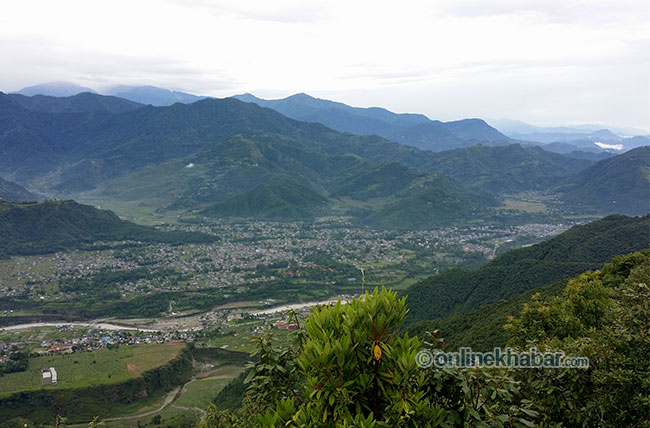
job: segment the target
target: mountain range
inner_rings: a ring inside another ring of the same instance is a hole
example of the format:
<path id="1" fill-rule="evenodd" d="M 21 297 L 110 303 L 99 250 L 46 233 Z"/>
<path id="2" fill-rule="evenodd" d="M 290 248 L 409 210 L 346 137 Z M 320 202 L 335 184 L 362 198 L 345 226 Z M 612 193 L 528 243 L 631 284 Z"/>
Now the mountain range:
<path id="1" fill-rule="evenodd" d="M 359 108 L 332 101 L 315 98 L 305 94 L 297 94 L 283 99 L 273 100 L 260 99 L 251 94 L 234 95 L 237 99 L 273 109 L 288 117 L 307 122 L 318 122 L 338 131 L 366 135 L 374 134 L 396 142 L 426 150 L 437 151 L 469 146 L 478 143 L 493 145 L 512 144 L 513 140 L 491 127 L 481 119 L 467 119 L 450 122 L 433 121 L 420 114 L 396 114 L 382 108 Z"/>
<path id="2" fill-rule="evenodd" d="M 312 97 L 303 93 L 276 100 L 265 100 L 248 93 L 234 96 L 238 99 L 274 109 L 287 116 L 302 121 L 322 123 L 333 129 L 364 135 L 375 134 L 397 142 L 435 151 L 463 147 L 479 142 L 483 144 L 505 144 L 517 141 L 523 144 L 543 144 L 546 150 L 562 153 L 579 152 L 600 153 L 604 150 L 618 152 L 650 144 L 650 139 L 646 131 L 632 128 L 613 128 L 607 129 L 597 125 L 581 125 L 541 127 L 520 121 L 505 119 L 489 119 L 489 123 L 495 125 L 498 131 L 480 119 L 468 119 L 452 122 L 433 121 L 420 114 L 396 114 L 380 107 L 364 108 L 351 107 L 342 103 Z M 139 103 L 156 106 L 168 106 L 178 102 L 191 103 L 207 97 L 148 85 L 142 86 L 115 85 L 104 90 L 103 94 L 116 96 Z M 96 93 L 92 89 L 67 82 L 51 82 L 21 89 L 17 93 L 29 96 L 38 95 L 61 97 L 87 92 Z"/>
<path id="3" fill-rule="evenodd" d="M 179 91 L 175 91 L 148 85 L 144 86 L 131 86 L 119 85 L 111 87 L 104 91 L 106 95 L 111 95 L 146 105 L 161 106 L 168 106 L 178 102 L 183 103 L 191 103 L 207 98 Z"/>
<path id="4" fill-rule="evenodd" d="M 58 81 L 60 82 L 49 82 L 26 87 L 16 92 L 17 93 L 26 96 L 43 95 L 57 97 L 66 97 L 85 92 L 96 93 L 94 90 L 74 83 Z"/>
<path id="5" fill-rule="evenodd" d="M 481 215 L 499 205 L 501 196 L 530 190 L 570 196 L 566 203 L 573 207 L 589 206 L 595 214 L 604 210 L 580 192 L 598 172 L 617 164 L 615 175 L 627 168 L 627 173 L 640 177 L 636 187 L 605 177 L 619 197 L 618 213 L 639 214 L 637 201 L 646 197 L 643 155 L 611 158 L 597 163 L 588 157 L 559 155 L 537 147 L 497 142 L 501 134 L 477 120 L 437 123 L 419 115 L 397 115 L 382 109 L 356 109 L 342 105 L 333 109 L 392 126 L 437 127 L 467 145 L 483 134 L 488 143 L 438 152 L 422 150 L 374 135 L 360 135 L 333 130 L 319 123 L 296 121 L 274 110 L 237 99 L 205 99 L 189 104 L 178 103 L 165 107 L 147 106 L 120 98 L 84 93 L 68 97 L 26 96 L 0 93 L 0 176 L 27 186 L 51 197 L 83 197 L 88 199 L 136 202 L 155 210 L 214 217 L 289 219 L 335 214 L 349 215 L 366 224 L 379 227 L 432 227 Z M 297 99 L 320 107 L 331 102 L 298 95 Z M 299 104 L 285 103 L 283 109 L 292 106 L 299 112 Z M 589 167 L 589 177 L 580 176 Z"/>
<path id="6" fill-rule="evenodd" d="M 103 90 L 102 94 L 118 97 L 141 104 L 159 106 L 168 106 L 178 102 L 183 103 L 191 103 L 207 97 L 204 97 L 184 92 L 171 90 L 150 85 L 138 86 L 116 85 Z M 66 82 L 50 82 L 23 88 L 11 94 L 17 94 L 31 97 L 36 95 L 54 97 L 68 97 L 85 93 L 89 93 L 98 94 L 93 89 L 72 83 Z"/>
<path id="7" fill-rule="evenodd" d="M 650 138 L 646 131 L 632 128 L 628 129 L 620 128 L 606 129 L 601 126 L 593 125 L 582 125 L 551 127 L 539 127 L 524 122 L 505 119 L 491 119 L 487 121 L 495 126 L 511 138 L 528 141 L 541 143 L 546 150 L 562 153 L 569 153 L 575 150 L 593 152 L 598 152 L 605 150 L 616 152 L 620 152 L 650 144 Z"/>

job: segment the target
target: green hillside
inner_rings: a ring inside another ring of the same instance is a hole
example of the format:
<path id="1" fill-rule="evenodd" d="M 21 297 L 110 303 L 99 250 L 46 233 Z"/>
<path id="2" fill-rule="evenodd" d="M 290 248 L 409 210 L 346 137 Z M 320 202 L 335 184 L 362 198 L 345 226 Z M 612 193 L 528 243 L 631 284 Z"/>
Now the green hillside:
<path id="1" fill-rule="evenodd" d="M 92 193 L 93 197 L 145 203 L 156 209 L 186 211 L 210 217 L 231 218 L 300 219 L 333 213 L 352 216 L 358 221 L 375 227 L 390 228 L 421 228 L 454 223 L 497 203 L 493 197 L 468 191 L 461 185 L 440 175 L 411 168 L 395 162 L 373 162 L 351 153 L 329 153 L 319 147 L 319 143 L 304 139 L 275 134 L 240 135 L 219 142 L 195 155 L 183 159 L 166 162 L 108 182 Z"/>
<path id="2" fill-rule="evenodd" d="M 474 271 L 456 269 L 431 277 L 413 285 L 403 293 L 408 296 L 410 311 L 406 319 L 410 323 L 438 318 L 457 313 L 463 313 L 483 305 L 511 297 L 542 286 L 570 277 L 586 270 L 596 268 L 614 256 L 647 248 L 650 242 L 650 216 L 632 218 L 620 215 L 613 215 L 585 225 L 576 226 L 552 239 L 535 245 L 510 251 L 498 257 L 486 265 Z"/>
<path id="3" fill-rule="evenodd" d="M 456 179 L 470 188 L 485 190 L 498 193 L 514 193 L 530 190 L 546 190 L 556 186 L 568 177 L 589 166 L 591 161 L 580 159 L 570 158 L 559 154 L 548 152 L 538 147 L 525 147 L 514 145 L 492 147 L 480 145 L 438 153 L 432 162 L 429 168 L 447 176 Z"/>
<path id="4" fill-rule="evenodd" d="M 199 213 L 208 216 L 271 219 L 294 219 L 315 216 L 323 207 L 327 199 L 312 189 L 298 183 L 290 177 L 282 176 L 273 179 L 267 183 L 262 184 L 203 210 Z"/>
<path id="5" fill-rule="evenodd" d="M 411 336 L 417 335 L 426 341 L 427 333 L 438 330 L 439 337 L 444 338 L 448 350 L 456 350 L 462 347 L 470 347 L 474 350 L 486 352 L 492 350 L 496 347 L 506 345 L 508 338 L 507 332 L 503 327 L 506 323 L 509 316 L 514 316 L 520 312 L 525 303 L 529 302 L 534 294 L 538 294 L 543 297 L 549 297 L 559 295 L 569 279 L 564 279 L 549 285 L 545 285 L 512 297 L 483 305 L 465 312 L 456 313 L 436 319 L 419 321 L 409 325 L 405 330 Z"/>
<path id="6" fill-rule="evenodd" d="M 650 145 L 634 149 L 620 155 L 600 161 L 585 169 L 562 185 L 559 190 L 563 193 L 563 201 L 580 212 L 591 211 L 602 213 L 622 213 L 630 215 L 644 215 L 650 211 Z"/>
<path id="7" fill-rule="evenodd" d="M 494 198 L 488 195 L 482 195 L 466 190 L 461 186 L 443 176 L 435 174 L 431 174 L 421 179 L 414 180 L 407 189 L 397 194 L 395 200 L 381 207 L 376 211 L 363 218 L 364 222 L 374 227 L 378 227 L 406 229 L 419 229 L 451 224 L 466 220 L 472 216 L 481 213 L 486 213 L 487 207 L 496 205 Z"/>
<path id="8" fill-rule="evenodd" d="M 71 201 L 56 201 L 23 204 L 0 201 L 0 256 L 40 254 L 86 247 L 98 242 L 131 240 L 129 241 L 162 242 L 177 244 L 188 242 L 210 242 L 217 238 L 205 234 L 188 232 L 173 232 L 161 231 L 122 220 L 112 212 L 97 209 Z"/>
<path id="9" fill-rule="evenodd" d="M 412 184 L 415 179 L 425 176 L 425 173 L 407 167 L 401 164 L 393 162 L 385 162 L 378 164 L 369 166 L 362 168 L 354 168 L 334 179 L 331 184 L 332 192 L 332 196 L 339 197 L 349 196 L 355 199 L 365 199 L 390 196 L 405 190 Z"/>

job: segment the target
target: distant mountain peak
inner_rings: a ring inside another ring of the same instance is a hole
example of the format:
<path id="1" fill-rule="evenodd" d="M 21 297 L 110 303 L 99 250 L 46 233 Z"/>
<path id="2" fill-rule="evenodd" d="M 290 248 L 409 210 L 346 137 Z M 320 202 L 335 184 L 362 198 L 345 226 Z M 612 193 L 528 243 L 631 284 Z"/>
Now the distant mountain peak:
<path id="1" fill-rule="evenodd" d="M 136 86 L 118 85 L 106 89 L 105 94 L 112 95 L 143 104 L 147 104 L 155 106 L 168 106 L 177 103 L 181 103 L 186 104 L 195 102 L 204 99 L 206 97 L 169 89 L 162 88 L 150 85 Z"/>
<path id="2" fill-rule="evenodd" d="M 76 83 L 60 81 L 49 82 L 23 88 L 15 93 L 28 96 L 39 95 L 62 97 L 70 96 L 85 92 L 96 93 L 93 89 L 76 84 Z"/>
<path id="3" fill-rule="evenodd" d="M 363 108 L 350 106 L 343 103 L 314 97 L 301 92 L 282 99 L 265 100 L 248 93 L 232 97 L 242 101 L 255 103 L 263 107 L 271 108 L 288 117 L 304 122 L 317 122 L 339 131 L 365 135 L 378 135 L 393 141 L 423 149 L 437 151 L 467 146 L 481 142 L 496 145 L 511 144 L 512 140 L 487 124 L 484 120 L 477 118 L 464 119 L 450 122 L 433 121 L 421 114 L 395 113 L 380 107 Z"/>

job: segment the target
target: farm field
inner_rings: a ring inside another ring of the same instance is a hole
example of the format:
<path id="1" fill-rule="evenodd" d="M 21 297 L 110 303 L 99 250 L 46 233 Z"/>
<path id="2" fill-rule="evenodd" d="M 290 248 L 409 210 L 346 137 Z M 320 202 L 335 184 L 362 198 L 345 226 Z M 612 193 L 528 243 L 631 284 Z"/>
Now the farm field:
<path id="1" fill-rule="evenodd" d="M 163 344 L 123 346 L 113 349 L 103 349 L 95 351 L 63 355 L 37 357 L 29 359 L 29 368 L 23 372 L 13 373 L 0 377 L 0 397 L 9 395 L 16 392 L 42 389 L 53 389 L 76 388 L 121 382 L 138 376 L 146 371 L 162 365 L 175 358 L 185 345 L 181 342 L 171 342 Z M 50 367 L 54 367 L 58 375 L 58 385 L 42 386 L 42 379 L 41 370 Z"/>
<path id="2" fill-rule="evenodd" d="M 228 383 L 243 371 L 244 367 L 240 365 L 225 365 L 211 372 L 196 378 L 184 386 L 181 394 L 174 404 L 178 406 L 190 408 L 197 407 L 200 409 L 204 409 Z"/>
<path id="3" fill-rule="evenodd" d="M 176 389 L 169 393 L 168 397 L 175 397 L 171 399 L 158 400 L 133 412 L 122 412 L 122 416 L 103 422 L 110 427 L 136 427 L 146 423 L 153 427 L 182 426 L 192 426 L 205 415 L 205 409 L 223 388 L 245 369 L 243 364 L 234 362 L 216 366 L 211 369 L 204 366 L 203 370 L 195 375 L 192 380 L 183 385 L 180 391 Z"/>

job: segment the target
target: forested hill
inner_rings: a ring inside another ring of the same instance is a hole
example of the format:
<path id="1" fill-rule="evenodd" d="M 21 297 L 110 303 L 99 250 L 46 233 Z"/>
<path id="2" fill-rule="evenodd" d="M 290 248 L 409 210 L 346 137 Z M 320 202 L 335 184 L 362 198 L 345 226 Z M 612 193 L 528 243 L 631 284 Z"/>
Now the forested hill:
<path id="1" fill-rule="evenodd" d="M 122 240 L 178 244 L 188 242 L 210 242 L 216 240 L 216 237 L 200 233 L 163 231 L 122 220 L 110 211 L 100 210 L 71 201 L 52 201 L 41 203 L 27 203 L 23 204 L 0 201 L 0 258 L 15 255 L 40 254 L 86 247 L 99 241 L 124 241 Z"/>
<path id="2" fill-rule="evenodd" d="M 630 215 L 644 215 L 650 211 L 650 145 L 633 149 L 620 155 L 600 161 L 582 170 L 575 176 L 568 179 L 560 188 L 563 193 L 563 198 L 567 204 L 574 206 L 583 212 L 590 210 L 603 213 L 622 213 Z"/>
<path id="3" fill-rule="evenodd" d="M 462 313 L 482 305 L 513 296 L 598 267 L 614 256 L 648 248 L 650 241 L 650 214 L 643 217 L 629 217 L 621 215 L 612 215 L 600 220 L 583 225 L 576 226 L 554 238 L 535 245 L 510 251 L 498 257 L 486 265 L 474 271 L 454 269 L 418 282 L 405 291 L 410 311 L 407 317 L 408 322 L 439 318 L 454 313 Z"/>

